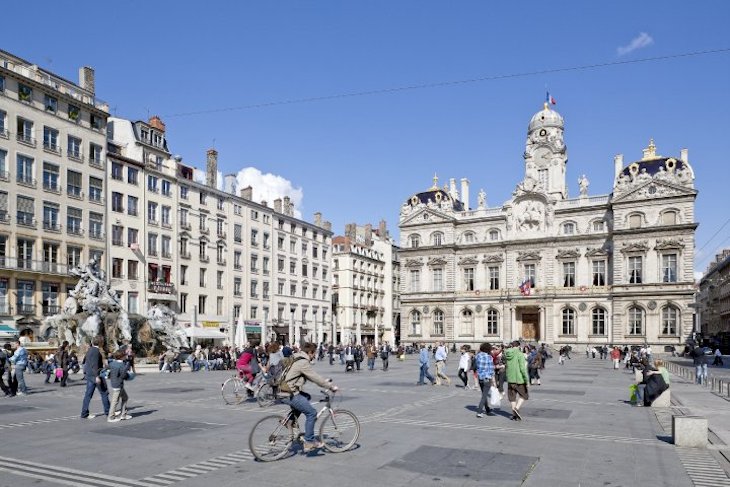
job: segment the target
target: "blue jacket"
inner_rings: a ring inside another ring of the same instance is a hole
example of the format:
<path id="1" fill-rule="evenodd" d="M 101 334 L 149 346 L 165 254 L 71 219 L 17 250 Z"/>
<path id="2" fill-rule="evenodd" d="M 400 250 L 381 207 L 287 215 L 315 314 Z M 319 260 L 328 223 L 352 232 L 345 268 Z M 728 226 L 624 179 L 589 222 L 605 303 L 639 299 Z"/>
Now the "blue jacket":
<path id="1" fill-rule="evenodd" d="M 14 364 L 18 367 L 23 367 L 27 366 L 28 361 L 28 357 L 27 350 L 21 346 L 16 349 L 14 353 L 10 358 L 10 362 Z"/>
<path id="2" fill-rule="evenodd" d="M 112 389 L 119 389 L 123 388 L 125 379 L 127 379 L 128 365 L 124 362 L 120 360 L 112 360 L 109 365 L 109 381 Z"/>

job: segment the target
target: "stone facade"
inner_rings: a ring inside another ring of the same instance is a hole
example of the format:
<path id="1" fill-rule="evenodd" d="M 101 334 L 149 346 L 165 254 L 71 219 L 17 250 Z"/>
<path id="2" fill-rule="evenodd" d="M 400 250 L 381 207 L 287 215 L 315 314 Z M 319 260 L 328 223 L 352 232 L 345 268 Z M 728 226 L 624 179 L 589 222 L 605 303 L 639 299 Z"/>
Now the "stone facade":
<path id="1" fill-rule="evenodd" d="M 69 273 L 70 269 L 95 257 L 104 270 L 108 270 L 106 247 L 106 179 L 105 175 L 107 104 L 95 97 L 92 68 L 82 68 L 82 80 L 77 85 L 5 51 L 0 51 L 0 321 L 30 339 L 38 339 L 42 318 L 57 313 L 78 279 Z"/>
<path id="2" fill-rule="evenodd" d="M 697 307 L 699 311 L 699 330 L 704 337 L 723 335 L 730 336 L 730 249 L 726 249 L 715 256 L 715 260 L 711 262 L 701 279 L 699 285 L 699 291 L 697 297 Z M 727 338 L 723 338 L 722 344 L 726 346 Z"/>
<path id="3" fill-rule="evenodd" d="M 373 230 L 372 225 L 359 226 L 355 224 L 346 224 L 345 235 L 334 237 L 333 242 L 333 288 L 337 330 L 335 343 L 380 343 L 385 340 L 391 344 L 396 343 L 399 330 L 400 312 L 399 302 L 400 298 L 399 277 L 398 248 L 388 234 L 385 221 L 381 221 L 378 229 Z"/>
<path id="4" fill-rule="evenodd" d="M 401 340 L 407 343 L 440 340 L 457 343 L 502 342 L 518 338 L 555 344 L 629 344 L 678 345 L 692 332 L 694 235 L 697 224 L 694 219 L 694 175 L 685 149 L 679 158 L 658 156 L 652 140 L 640 160 L 625 166 L 621 155 L 615 158 L 613 193 L 606 195 L 588 196 L 589 181 L 585 175 L 578 180 L 579 197 L 569 198 L 566 180 L 567 150 L 563 137 L 564 121 L 558 113 L 546 107 L 534 115 L 529 124 L 525 153 L 525 175 L 509 200 L 499 207 L 487 207 L 485 191 L 479 191 L 477 208 L 471 209 L 468 201 L 461 201 L 454 180 L 441 189 L 435 177 L 433 187 L 409 197 L 401 207 L 402 315 Z M 462 194 L 468 194 L 468 181 L 462 179 Z"/>

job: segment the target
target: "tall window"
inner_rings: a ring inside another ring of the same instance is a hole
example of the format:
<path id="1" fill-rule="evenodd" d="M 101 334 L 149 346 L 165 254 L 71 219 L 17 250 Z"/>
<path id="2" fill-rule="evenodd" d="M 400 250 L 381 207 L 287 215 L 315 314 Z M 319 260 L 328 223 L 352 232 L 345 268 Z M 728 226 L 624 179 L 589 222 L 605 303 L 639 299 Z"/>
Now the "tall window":
<path id="1" fill-rule="evenodd" d="M 25 269 L 32 269 L 32 264 L 34 252 L 34 243 L 32 240 L 18 239 L 17 242 L 18 268 Z"/>
<path id="2" fill-rule="evenodd" d="M 127 213 L 132 216 L 137 216 L 138 212 L 138 198 L 133 196 L 128 195 L 127 200 Z"/>
<path id="3" fill-rule="evenodd" d="M 89 197 L 90 201 L 101 202 L 103 201 L 103 196 L 104 192 L 103 185 L 103 180 L 98 178 L 93 177 L 89 177 Z"/>
<path id="4" fill-rule="evenodd" d="M 82 210 L 80 209 L 69 207 L 67 210 L 67 230 L 70 234 L 77 235 L 81 235 L 83 231 L 82 228 Z"/>
<path id="5" fill-rule="evenodd" d="M 44 229 L 56 231 L 60 231 L 59 210 L 59 205 L 54 203 L 43 201 L 43 225 Z"/>
<path id="6" fill-rule="evenodd" d="M 629 216 L 629 221 L 628 219 L 629 227 L 630 228 L 640 228 L 642 225 L 642 215 L 640 214 L 634 214 Z"/>
<path id="7" fill-rule="evenodd" d="M 638 284 L 642 283 L 643 271 L 643 264 L 641 256 L 632 256 L 628 259 L 629 267 L 628 265 L 629 273 L 629 283 L 634 284 Z"/>
<path id="8" fill-rule="evenodd" d="M 58 139 L 59 131 L 50 127 L 44 126 L 44 137 L 43 144 L 45 149 L 56 152 L 59 150 Z"/>
<path id="9" fill-rule="evenodd" d="M 566 235 L 571 235 L 575 234 L 575 224 L 571 222 L 569 222 L 564 224 L 563 229 L 563 233 Z"/>
<path id="10" fill-rule="evenodd" d="M 439 268 L 434 268 L 436 269 L 432 269 L 433 285 L 433 291 L 438 292 L 443 291 L 443 269 Z"/>
<path id="11" fill-rule="evenodd" d="M 432 234 L 432 245 L 436 246 L 440 246 L 443 245 L 443 234 L 439 232 Z"/>
<path id="12" fill-rule="evenodd" d="M 79 198 L 83 197 L 82 188 L 82 174 L 74 171 L 68 170 L 67 173 L 67 192 L 71 197 Z"/>
<path id="13" fill-rule="evenodd" d="M 562 311 L 562 335 L 575 335 L 575 311 L 570 308 L 564 308 Z"/>
<path id="14" fill-rule="evenodd" d="M 634 307 L 629 308 L 628 317 L 628 335 L 644 335 L 644 317 L 642 308 Z"/>
<path id="15" fill-rule="evenodd" d="M 662 309 L 662 335 L 676 335 L 677 333 L 679 313 L 677 308 L 673 306 L 667 306 Z"/>
<path id="16" fill-rule="evenodd" d="M 198 306 L 198 313 L 202 314 L 206 314 L 206 306 L 207 296 L 203 295 L 199 295 Z"/>
<path id="17" fill-rule="evenodd" d="M 179 305 L 180 313 L 184 313 L 183 314 L 187 312 L 187 302 L 188 294 L 186 293 L 180 293 L 180 300 Z M 239 308 L 240 311 L 240 305 L 238 308 Z"/>
<path id="18" fill-rule="evenodd" d="M 413 311 L 411 314 L 411 335 L 421 335 L 421 314 L 417 311 Z"/>
<path id="19" fill-rule="evenodd" d="M 464 235 L 464 242 L 467 243 L 475 243 L 476 239 L 475 238 L 475 234 L 472 232 L 466 232 Z"/>
<path id="20" fill-rule="evenodd" d="M 413 235 L 409 237 L 409 244 L 411 248 L 418 248 L 420 244 L 420 237 L 417 235 Z"/>
<path id="21" fill-rule="evenodd" d="M 81 139 L 69 135 L 67 141 L 68 139 L 67 153 L 70 158 L 79 160 L 82 158 L 81 145 Z"/>
<path id="22" fill-rule="evenodd" d="M 486 315 L 486 335 L 498 335 L 498 329 L 499 315 L 496 309 L 488 309 Z"/>
<path id="23" fill-rule="evenodd" d="M 499 290 L 499 266 L 488 266 L 489 278 L 489 290 Z"/>
<path id="24" fill-rule="evenodd" d="M 498 241 L 499 239 L 499 231 L 497 230 L 491 230 L 489 233 L 489 240 L 492 241 Z"/>
<path id="25" fill-rule="evenodd" d="M 435 310 L 433 316 L 433 324 L 432 335 L 444 335 L 444 313 L 440 310 Z"/>
<path id="26" fill-rule="evenodd" d="M 662 265 L 662 282 L 668 283 L 672 283 L 677 282 L 677 254 L 664 254 L 661 259 Z"/>
<path id="27" fill-rule="evenodd" d="M 575 262 L 563 262 L 563 281 L 564 279 L 563 287 L 575 287 Z"/>
<path id="28" fill-rule="evenodd" d="M 17 176 L 16 178 L 18 182 L 28 185 L 33 185 L 33 173 L 34 159 L 20 154 L 17 154 Z"/>
<path id="29" fill-rule="evenodd" d="M 524 264 L 524 279 L 529 280 L 532 288 L 536 287 L 536 264 Z"/>
<path id="30" fill-rule="evenodd" d="M 677 212 L 673 211 L 667 211 L 662 214 L 662 224 L 665 225 L 673 225 L 677 223 Z"/>
<path id="31" fill-rule="evenodd" d="M 538 181 L 542 186 L 544 189 L 548 190 L 549 188 L 549 174 L 548 169 L 539 169 L 538 172 Z"/>
<path id="32" fill-rule="evenodd" d="M 148 202 L 148 223 L 157 224 L 158 222 L 158 204 L 154 202 Z"/>
<path id="33" fill-rule="evenodd" d="M 465 336 L 473 336 L 474 332 L 473 324 L 474 324 L 473 318 L 473 314 L 471 310 L 465 309 L 461 314 L 461 326 L 460 335 Z"/>
<path id="34" fill-rule="evenodd" d="M 124 211 L 123 204 L 123 194 L 118 192 L 112 192 L 112 211 L 116 212 L 120 212 L 120 213 Z"/>
<path id="35" fill-rule="evenodd" d="M 473 267 L 464 268 L 464 282 L 466 291 L 474 291 L 475 287 L 475 270 Z"/>
<path id="36" fill-rule="evenodd" d="M 606 260 L 598 260 L 592 262 L 592 284 L 595 286 L 606 286 Z"/>
<path id="37" fill-rule="evenodd" d="M 606 311 L 602 308 L 594 308 L 591 313 L 592 331 L 591 329 L 593 335 L 606 335 Z"/>
<path id="38" fill-rule="evenodd" d="M 416 269 L 412 269 L 410 272 L 410 284 L 411 284 L 410 288 L 411 292 L 419 292 L 420 290 L 420 271 Z"/>
<path id="39" fill-rule="evenodd" d="M 67 247 L 67 263 L 68 269 L 72 269 L 77 267 L 81 265 L 81 258 L 82 248 L 78 247 Z"/>
<path id="40" fill-rule="evenodd" d="M 18 224 L 29 226 L 34 225 L 34 199 L 18 195 L 17 198 L 17 220 Z"/>

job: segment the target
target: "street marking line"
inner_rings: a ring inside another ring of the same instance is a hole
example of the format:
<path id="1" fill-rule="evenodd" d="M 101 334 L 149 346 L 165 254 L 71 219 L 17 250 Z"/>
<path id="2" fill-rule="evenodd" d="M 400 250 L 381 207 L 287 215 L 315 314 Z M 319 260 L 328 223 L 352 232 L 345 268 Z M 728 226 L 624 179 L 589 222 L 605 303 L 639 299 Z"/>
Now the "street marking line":
<path id="1" fill-rule="evenodd" d="M 27 469 L 32 469 L 38 472 L 42 472 L 49 476 L 54 476 L 69 477 L 73 480 L 79 477 L 86 482 L 93 482 L 97 485 L 106 485 L 112 487 L 126 486 L 131 487 L 138 487 L 144 485 L 138 481 L 92 472 L 31 462 L 24 460 L 4 457 L 0 457 L 0 466 L 5 466 L 13 468 L 14 470 Z"/>
<path id="2" fill-rule="evenodd" d="M 209 473 L 227 467 L 250 460 L 254 457 L 247 449 L 242 451 L 234 452 L 224 455 L 181 467 L 162 473 L 150 476 L 141 480 L 145 482 L 155 482 L 164 481 L 170 483 L 171 480 L 176 482 L 185 480 Z"/>
<path id="3" fill-rule="evenodd" d="M 47 476 L 30 472 L 20 471 L 15 468 L 6 467 L 0 466 L 0 471 L 5 471 L 9 473 L 14 475 L 38 479 L 75 487 L 97 487 L 93 484 L 90 484 L 77 482 L 54 478 L 48 478 Z"/>
<path id="4" fill-rule="evenodd" d="M 78 418 L 78 416 L 67 416 L 65 417 L 54 418 L 39 420 L 33 420 L 21 422 L 4 424 L 0 424 L 0 430 L 21 427 L 26 426 L 30 426 L 38 424 L 42 424 L 54 422 L 66 421 Z"/>

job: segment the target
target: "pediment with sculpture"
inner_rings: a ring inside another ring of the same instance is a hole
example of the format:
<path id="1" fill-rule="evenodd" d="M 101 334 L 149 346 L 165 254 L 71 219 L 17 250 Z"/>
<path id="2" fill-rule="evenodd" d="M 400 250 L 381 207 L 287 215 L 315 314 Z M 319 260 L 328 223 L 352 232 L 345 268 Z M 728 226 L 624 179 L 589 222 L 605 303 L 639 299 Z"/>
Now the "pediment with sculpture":
<path id="1" fill-rule="evenodd" d="M 678 239 L 665 239 L 656 241 L 655 250 L 661 251 L 668 250 L 680 250 L 684 249 L 685 245 L 682 240 Z"/>

